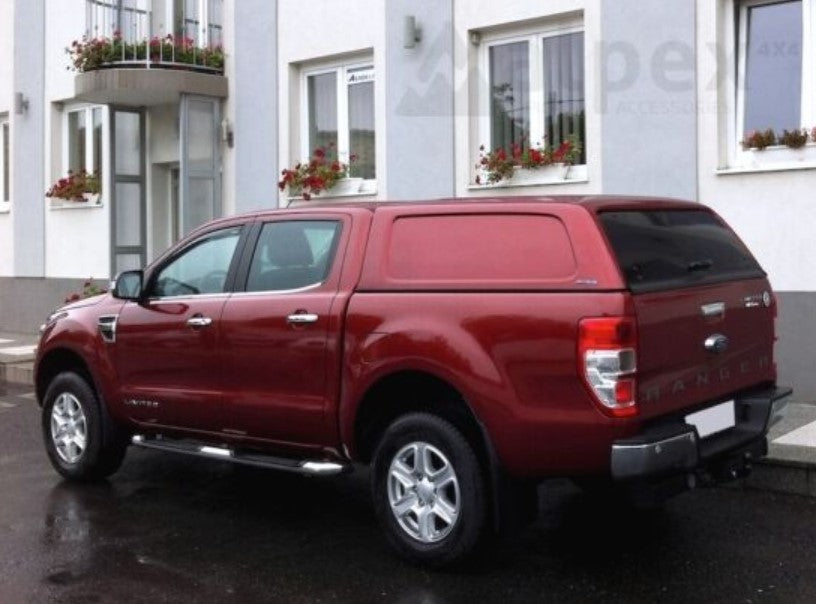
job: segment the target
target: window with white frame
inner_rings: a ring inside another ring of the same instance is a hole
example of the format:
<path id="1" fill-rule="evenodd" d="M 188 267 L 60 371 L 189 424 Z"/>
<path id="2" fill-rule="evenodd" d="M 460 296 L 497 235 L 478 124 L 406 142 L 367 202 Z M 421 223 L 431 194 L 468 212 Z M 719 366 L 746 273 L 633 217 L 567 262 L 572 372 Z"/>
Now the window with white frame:
<path id="1" fill-rule="evenodd" d="M 197 47 L 222 45 L 223 0 L 167 0 L 163 2 L 155 2 L 151 0 L 86 0 L 87 35 L 92 38 L 99 37 L 113 37 L 114 32 L 119 32 L 123 39 L 129 42 L 141 41 L 154 36 L 162 37 L 169 33 L 191 39 Z"/>
<path id="2" fill-rule="evenodd" d="M 151 0 L 87 0 L 86 5 L 86 33 L 89 38 L 106 37 L 113 37 L 114 32 L 118 32 L 126 42 L 134 42 L 143 40 L 151 35 L 150 18 Z"/>
<path id="3" fill-rule="evenodd" d="M 335 149 L 339 160 L 350 163 L 349 175 L 370 180 L 376 179 L 375 145 L 374 70 L 370 63 L 363 63 L 308 70 L 303 72 L 303 95 L 305 106 L 303 113 L 302 142 L 302 157 L 306 160 L 316 148 Z"/>
<path id="4" fill-rule="evenodd" d="M 737 56 L 738 60 L 737 107 L 737 136 L 740 141 L 751 132 L 773 130 L 777 137 L 785 130 L 810 130 L 816 126 L 816 73 L 816 0 L 744 0 L 737 2 L 738 16 Z"/>
<path id="5" fill-rule="evenodd" d="M 2 170 L 0 170 L 0 207 L 10 202 L 10 165 L 11 161 L 10 152 L 10 126 L 8 118 L 4 116 L 0 116 L 0 154 L 0 166 L 2 166 Z"/>
<path id="6" fill-rule="evenodd" d="M 586 148 L 585 113 L 584 33 L 580 23 L 571 22 L 550 27 L 519 32 L 515 35 L 484 35 L 481 62 L 485 89 L 480 92 L 483 120 L 480 128 L 481 142 L 493 149 L 502 148 L 508 150 L 517 145 L 523 148 L 540 144 L 556 146 L 571 136 L 576 136 L 581 143 L 582 149 Z M 586 155 L 584 150 L 577 163 L 584 164 Z"/>
<path id="7" fill-rule="evenodd" d="M 69 171 L 76 173 L 83 170 L 101 178 L 103 163 L 103 123 L 105 115 L 105 108 L 100 106 L 90 106 L 66 111 L 64 128 L 63 163 L 65 172 Z"/>
<path id="8" fill-rule="evenodd" d="M 222 44 L 223 0 L 174 0 L 172 3 L 174 30 L 175 35 L 192 39 L 197 46 L 217 46 Z"/>

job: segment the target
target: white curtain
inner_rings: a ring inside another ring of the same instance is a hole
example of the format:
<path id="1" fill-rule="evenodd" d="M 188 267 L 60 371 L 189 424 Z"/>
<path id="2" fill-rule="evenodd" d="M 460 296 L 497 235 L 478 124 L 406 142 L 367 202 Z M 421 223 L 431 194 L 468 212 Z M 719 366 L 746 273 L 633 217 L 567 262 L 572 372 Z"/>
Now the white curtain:
<path id="1" fill-rule="evenodd" d="M 350 154 L 356 156 L 356 161 L 351 164 L 351 175 L 371 179 L 375 179 L 375 137 L 374 114 L 374 82 L 368 82 L 350 84 L 348 89 Z"/>
<path id="2" fill-rule="evenodd" d="M 309 130 L 309 147 L 303 155 L 310 155 L 316 148 L 321 147 L 327 148 L 331 144 L 336 148 L 338 140 L 337 131 L 337 74 L 333 72 L 308 77 L 308 108 Z"/>
<path id="3" fill-rule="evenodd" d="M 584 36 L 582 32 L 574 33 L 544 38 L 543 45 L 545 107 L 545 135 L 549 144 L 556 147 L 571 135 L 577 135 L 585 149 L 584 44 Z M 584 152 L 578 163 L 585 163 Z"/>
<path id="4" fill-rule="evenodd" d="M 491 149 L 502 148 L 509 150 L 514 143 L 527 147 L 530 141 L 529 70 L 529 51 L 527 41 L 491 46 L 489 58 L 490 62 L 491 124 Z"/>

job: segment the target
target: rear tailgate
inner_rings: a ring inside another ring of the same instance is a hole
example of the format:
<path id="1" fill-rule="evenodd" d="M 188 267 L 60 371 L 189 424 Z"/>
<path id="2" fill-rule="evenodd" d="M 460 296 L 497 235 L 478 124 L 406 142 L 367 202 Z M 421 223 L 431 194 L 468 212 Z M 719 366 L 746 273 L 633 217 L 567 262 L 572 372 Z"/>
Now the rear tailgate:
<path id="1" fill-rule="evenodd" d="M 638 325 L 638 398 L 641 417 L 649 418 L 681 410 L 689 410 L 731 398 L 734 394 L 751 387 L 772 382 L 776 378 L 772 356 L 774 337 L 774 301 L 765 274 L 745 246 L 717 216 L 705 208 L 693 209 L 608 211 L 598 215 L 631 292 Z"/>

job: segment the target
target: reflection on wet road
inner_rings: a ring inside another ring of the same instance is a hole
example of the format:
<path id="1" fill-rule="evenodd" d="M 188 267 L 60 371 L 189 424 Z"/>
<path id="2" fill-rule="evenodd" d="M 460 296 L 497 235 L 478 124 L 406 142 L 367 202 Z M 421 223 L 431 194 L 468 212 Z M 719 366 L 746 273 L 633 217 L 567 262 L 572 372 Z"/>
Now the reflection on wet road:
<path id="1" fill-rule="evenodd" d="M 41 446 L 38 411 L 32 399 L 0 385 L 0 460 L 0 602 L 374 602 L 425 603 L 640 601 L 816 602 L 816 506 L 814 500 L 726 489 L 701 491 L 672 500 L 663 510 L 650 513 L 623 511 L 585 497 L 566 483 L 554 482 L 542 488 L 541 519 L 466 571 L 435 573 L 411 567 L 394 558 L 381 537 L 369 502 L 365 470 L 348 477 L 312 479 L 143 450 L 131 450 L 121 471 L 105 484 L 79 485 L 64 482 L 51 470 Z"/>

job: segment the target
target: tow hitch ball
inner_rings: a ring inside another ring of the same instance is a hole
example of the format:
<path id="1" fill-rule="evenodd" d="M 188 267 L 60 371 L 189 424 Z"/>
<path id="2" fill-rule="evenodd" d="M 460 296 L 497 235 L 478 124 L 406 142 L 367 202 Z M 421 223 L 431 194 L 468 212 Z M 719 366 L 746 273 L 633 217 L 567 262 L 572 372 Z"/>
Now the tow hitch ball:
<path id="1" fill-rule="evenodd" d="M 687 476 L 687 485 L 689 489 L 693 489 L 701 485 L 710 485 L 719 482 L 733 480 L 746 477 L 752 472 L 753 456 L 750 451 L 745 451 L 742 456 L 728 461 L 716 467 L 712 468 L 710 472 L 703 471 L 696 473 L 689 473 Z"/>
<path id="2" fill-rule="evenodd" d="M 735 460 L 723 467 L 723 471 L 719 474 L 726 479 L 735 479 L 747 477 L 750 473 L 752 469 L 753 454 L 749 451 L 747 451 L 742 455 L 741 459 Z"/>

